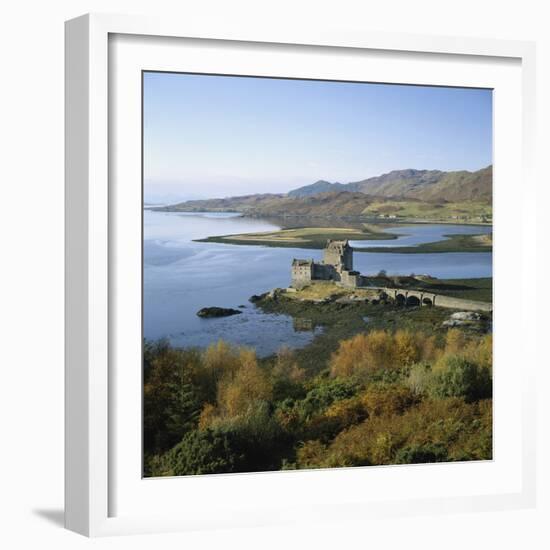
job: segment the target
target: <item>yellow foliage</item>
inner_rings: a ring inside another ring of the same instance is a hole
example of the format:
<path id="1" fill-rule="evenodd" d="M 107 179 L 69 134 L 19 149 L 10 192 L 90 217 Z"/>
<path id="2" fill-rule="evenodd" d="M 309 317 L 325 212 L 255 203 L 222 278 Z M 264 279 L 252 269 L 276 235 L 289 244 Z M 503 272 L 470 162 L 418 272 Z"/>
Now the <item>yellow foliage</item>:
<path id="1" fill-rule="evenodd" d="M 323 446 L 319 441 L 309 442 L 297 452 L 297 468 L 309 468 L 333 466 L 352 466 L 374 464 L 394 464 L 396 452 L 405 446 L 439 444 L 447 449 L 449 460 L 463 460 L 465 451 L 469 459 L 490 459 L 492 455 L 491 399 L 469 405 L 459 398 L 449 398 L 444 400 L 425 401 L 407 410 L 401 415 L 388 415 L 374 416 L 339 433 L 329 445 Z"/>
<path id="2" fill-rule="evenodd" d="M 387 332 L 382 330 L 378 330 L 365 334 L 359 334 L 350 339 L 340 342 L 337 352 L 331 357 L 330 367 L 332 376 L 348 376 L 365 374 L 383 368 L 393 368 L 395 360 L 393 341 L 393 337 Z"/>
<path id="3" fill-rule="evenodd" d="M 458 355 L 463 354 L 467 339 L 465 333 L 458 329 L 453 328 L 447 331 L 445 346 L 445 354 L 450 355 Z"/>
<path id="4" fill-rule="evenodd" d="M 452 356 L 457 356 L 462 357 L 476 364 L 480 367 L 492 370 L 492 365 L 493 357 L 492 352 L 493 342 L 492 335 L 486 335 L 480 338 L 470 338 L 463 332 L 458 329 L 450 329 L 447 333 L 444 351 L 437 356 L 434 366 L 434 371 L 440 371 L 446 369 L 447 359 Z"/>
<path id="5" fill-rule="evenodd" d="M 218 385 L 218 397 L 217 395 L 218 406 L 221 414 L 228 417 L 232 417 L 246 414 L 250 407 L 254 405 L 256 401 L 269 401 L 272 395 L 272 386 L 264 371 L 258 366 L 254 350 L 244 349 L 239 353 L 239 360 L 240 366 L 236 372 L 220 381 Z"/>
<path id="6" fill-rule="evenodd" d="M 408 331 L 399 330 L 394 334 L 395 357 L 399 364 L 407 366 L 419 361 L 421 348 L 420 347 L 424 340 L 424 335 L 420 333 L 414 335 Z"/>
<path id="7" fill-rule="evenodd" d="M 466 356 L 481 367 L 492 369 L 493 355 L 493 340 L 492 335 L 487 335 L 477 342 L 472 342 L 467 349 Z"/>
<path id="8" fill-rule="evenodd" d="M 239 350 L 221 340 L 216 343 L 209 346 L 202 354 L 202 367 L 196 372 L 195 377 L 197 384 L 204 388 L 209 400 L 215 398 L 217 385 L 223 379 L 233 374 L 240 366 Z"/>

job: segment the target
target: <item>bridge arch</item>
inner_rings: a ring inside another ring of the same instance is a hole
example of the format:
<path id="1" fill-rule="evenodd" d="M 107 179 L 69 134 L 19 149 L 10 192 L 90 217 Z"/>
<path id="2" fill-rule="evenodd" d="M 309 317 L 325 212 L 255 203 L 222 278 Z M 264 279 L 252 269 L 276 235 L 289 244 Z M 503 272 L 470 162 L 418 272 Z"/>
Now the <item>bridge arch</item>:
<path id="1" fill-rule="evenodd" d="M 406 303 L 407 297 L 405 293 L 397 292 L 395 294 L 395 300 L 398 305 L 405 305 Z"/>
<path id="2" fill-rule="evenodd" d="M 421 301 L 419 297 L 415 294 L 409 294 L 406 299 L 405 305 L 408 306 L 419 306 L 421 305 Z"/>

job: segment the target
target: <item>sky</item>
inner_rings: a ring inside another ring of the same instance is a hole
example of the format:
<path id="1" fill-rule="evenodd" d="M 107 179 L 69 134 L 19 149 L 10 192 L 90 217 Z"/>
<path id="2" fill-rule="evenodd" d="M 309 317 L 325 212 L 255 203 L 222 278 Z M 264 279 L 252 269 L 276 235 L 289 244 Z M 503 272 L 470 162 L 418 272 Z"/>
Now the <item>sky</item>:
<path id="1" fill-rule="evenodd" d="M 301 80 L 145 72 L 144 77 L 143 101 L 144 109 L 144 186 L 146 202 L 167 202 L 197 198 L 220 197 L 257 193 L 280 193 L 321 180 L 346 183 L 401 169 L 477 170 L 492 163 L 492 94 L 490 90 L 385 84 Z"/>

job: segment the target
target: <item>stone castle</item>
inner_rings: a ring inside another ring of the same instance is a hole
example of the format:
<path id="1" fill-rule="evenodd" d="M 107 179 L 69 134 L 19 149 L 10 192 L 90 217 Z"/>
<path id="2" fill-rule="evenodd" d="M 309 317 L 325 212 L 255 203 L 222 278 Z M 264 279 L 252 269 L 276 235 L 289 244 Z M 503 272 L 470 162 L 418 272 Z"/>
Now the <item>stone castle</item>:
<path id="1" fill-rule="evenodd" d="M 389 299 L 399 304 L 410 306 L 436 306 L 458 310 L 471 311 L 483 311 L 492 312 L 492 303 L 482 302 L 438 294 L 425 289 L 386 287 L 373 286 L 368 277 L 353 270 L 353 249 L 347 240 L 328 240 L 321 262 L 303 259 L 293 259 L 291 270 L 292 279 L 291 288 L 299 289 L 317 281 L 333 281 L 336 285 L 347 288 L 366 288 L 379 294 L 376 298 L 368 298 L 375 304 L 381 299 Z"/>
<path id="2" fill-rule="evenodd" d="M 358 272 L 353 270 L 353 249 L 349 244 L 348 240 L 328 240 L 323 255 L 323 260 L 320 262 L 316 262 L 312 259 L 293 259 L 291 270 L 291 275 L 292 279 L 291 286 L 295 288 L 300 288 L 309 284 L 313 281 L 320 280 L 334 281 L 335 283 L 348 288 L 354 288 L 366 286 L 366 279 Z"/>

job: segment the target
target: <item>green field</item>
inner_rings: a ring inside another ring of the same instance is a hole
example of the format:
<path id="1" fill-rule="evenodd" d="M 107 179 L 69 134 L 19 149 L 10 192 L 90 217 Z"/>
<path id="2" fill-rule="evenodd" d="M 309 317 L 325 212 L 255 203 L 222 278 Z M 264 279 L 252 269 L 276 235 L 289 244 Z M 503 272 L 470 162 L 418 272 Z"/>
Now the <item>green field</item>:
<path id="1" fill-rule="evenodd" d="M 373 216 L 384 219 L 391 218 L 416 220 L 452 222 L 453 223 L 490 223 L 492 219 L 492 206 L 484 202 L 432 202 L 410 201 L 406 200 L 400 201 L 380 199 L 368 205 L 363 212 L 364 215 Z"/>

